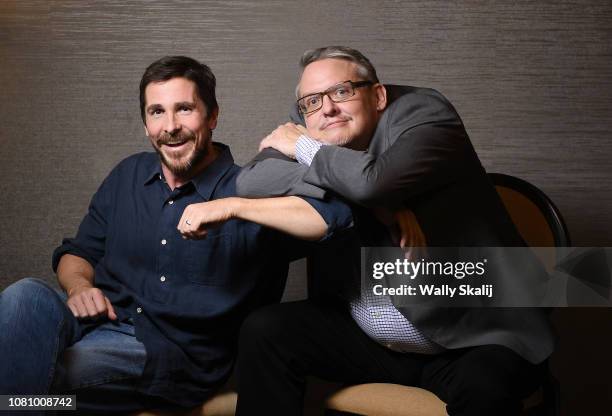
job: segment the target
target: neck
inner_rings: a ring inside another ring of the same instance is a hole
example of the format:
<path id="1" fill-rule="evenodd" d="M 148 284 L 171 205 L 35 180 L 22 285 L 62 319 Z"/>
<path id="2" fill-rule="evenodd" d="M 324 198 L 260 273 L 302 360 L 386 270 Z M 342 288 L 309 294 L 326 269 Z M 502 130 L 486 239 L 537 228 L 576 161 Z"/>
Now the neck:
<path id="1" fill-rule="evenodd" d="M 215 146 L 211 144 L 210 148 L 205 158 L 184 175 L 178 175 L 174 173 L 162 162 L 162 171 L 167 184 L 171 190 L 172 190 L 185 184 L 202 172 L 218 157 L 219 151 Z"/>

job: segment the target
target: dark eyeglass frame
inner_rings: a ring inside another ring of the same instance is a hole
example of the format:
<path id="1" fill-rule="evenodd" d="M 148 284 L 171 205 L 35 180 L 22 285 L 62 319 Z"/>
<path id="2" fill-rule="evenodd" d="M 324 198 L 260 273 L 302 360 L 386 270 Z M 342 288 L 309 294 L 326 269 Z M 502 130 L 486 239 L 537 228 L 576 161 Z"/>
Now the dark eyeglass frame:
<path id="1" fill-rule="evenodd" d="M 324 96 L 328 96 L 330 100 L 335 103 L 342 102 L 346 101 L 355 95 L 355 89 L 366 86 L 372 85 L 375 83 L 371 81 L 355 81 L 347 80 L 334 85 L 322 92 L 310 94 L 300 98 L 296 102 L 298 109 L 304 115 L 313 113 L 321 109 L 323 105 Z M 346 99 L 338 100 L 334 99 L 330 94 L 335 91 L 341 86 L 347 83 L 351 85 L 352 94 L 346 97 Z M 320 96 L 320 105 L 316 109 L 309 111 L 304 111 L 299 103 L 306 99 L 314 96 Z"/>

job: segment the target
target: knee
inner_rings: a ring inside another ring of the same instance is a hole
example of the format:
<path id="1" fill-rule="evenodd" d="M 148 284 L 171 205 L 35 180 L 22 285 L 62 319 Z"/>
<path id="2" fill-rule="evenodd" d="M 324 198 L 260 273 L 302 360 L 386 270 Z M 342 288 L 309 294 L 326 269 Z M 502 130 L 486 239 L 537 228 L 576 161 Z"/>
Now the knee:
<path id="1" fill-rule="evenodd" d="M 465 361 L 463 366 L 458 366 L 458 370 L 451 385 L 450 394 L 448 401 L 448 411 L 449 415 L 477 414 L 518 415 L 522 406 L 522 386 L 531 381 L 526 372 L 522 371 L 521 367 L 531 367 L 528 363 L 511 351 L 503 347 L 492 346 L 480 348 L 482 351 L 478 360 Z"/>
<path id="2" fill-rule="evenodd" d="M 23 301 L 28 301 L 39 296 L 41 292 L 48 290 L 52 290 L 43 280 L 35 278 L 24 278 L 10 285 L 0 293 L 0 295 L 3 303 L 20 303 Z"/>
<path id="3" fill-rule="evenodd" d="M 241 352 L 257 350 L 271 346 L 281 347 L 291 328 L 291 324 L 282 310 L 278 310 L 280 305 L 272 305 L 255 311 L 249 315 L 242 325 L 240 332 L 239 343 Z"/>
<path id="4" fill-rule="evenodd" d="M 291 350 L 290 342 L 295 336 L 294 332 L 303 330 L 303 328 L 296 328 L 296 323 L 292 316 L 293 309 L 287 304 L 278 304 L 264 307 L 253 312 L 244 322 L 240 331 L 239 344 L 238 353 L 242 356 L 255 356 L 259 357 L 269 354 L 276 354 L 285 355 L 286 351 Z"/>
<path id="5" fill-rule="evenodd" d="M 0 309 L 2 318 L 5 319 L 13 320 L 30 316 L 34 314 L 46 316 L 54 315 L 63 308 L 63 302 L 54 289 L 41 279 L 31 278 L 24 278 L 10 285 L 0 293 Z"/>
<path id="6" fill-rule="evenodd" d="M 31 293 L 42 290 L 53 290 L 46 282 L 41 279 L 37 278 L 33 278 L 24 278 L 17 281 L 10 285 L 2 291 L 2 294 L 6 296 L 26 296 Z"/>
<path id="7" fill-rule="evenodd" d="M 447 413 L 452 416 L 479 415 L 519 416 L 522 406 L 521 399 L 513 396 L 510 392 L 502 388 L 491 379 L 481 378 L 479 375 L 464 381 L 451 392 L 447 400 Z"/>

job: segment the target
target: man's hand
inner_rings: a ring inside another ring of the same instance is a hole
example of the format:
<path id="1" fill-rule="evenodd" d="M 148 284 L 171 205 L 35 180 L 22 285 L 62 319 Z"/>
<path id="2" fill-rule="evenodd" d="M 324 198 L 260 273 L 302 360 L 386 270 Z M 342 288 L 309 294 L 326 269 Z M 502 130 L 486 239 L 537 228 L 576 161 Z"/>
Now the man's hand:
<path id="1" fill-rule="evenodd" d="M 66 292 L 68 296 L 67 305 L 75 317 L 79 319 L 96 319 L 105 315 L 112 320 L 116 320 L 117 316 L 112 305 L 101 290 L 94 287 L 94 269 L 92 265 L 83 258 L 67 253 L 62 256 L 57 268 L 58 280 L 61 286 Z"/>
<path id="2" fill-rule="evenodd" d="M 96 319 L 105 316 L 112 320 L 116 320 L 117 316 L 112 305 L 109 300 L 100 289 L 88 286 L 79 286 L 68 291 L 68 297 L 67 304 L 75 317 L 79 319 Z"/>
<path id="3" fill-rule="evenodd" d="M 271 133 L 262 140 L 259 147 L 259 151 L 269 147 L 276 149 L 290 158 L 295 159 L 295 149 L 296 143 L 300 135 L 307 135 L 306 127 L 289 122 L 278 127 Z"/>
<path id="4" fill-rule="evenodd" d="M 177 228 L 185 239 L 201 239 L 205 238 L 210 228 L 217 226 L 235 217 L 238 205 L 239 198 L 232 197 L 214 200 L 207 202 L 192 204 L 186 207 L 178 224 Z"/>
<path id="5" fill-rule="evenodd" d="M 406 258 L 412 260 L 416 260 L 420 257 L 425 256 L 427 252 L 426 248 L 427 244 L 426 238 L 413 211 L 407 208 L 392 212 L 386 209 L 380 208 L 373 208 L 372 211 L 378 220 L 387 226 L 395 227 L 399 235 L 399 246 L 404 250 Z"/>
<path id="6" fill-rule="evenodd" d="M 417 219 L 412 210 L 406 209 L 394 212 L 393 215 L 400 232 L 400 246 L 405 252 L 405 257 L 412 261 L 416 261 L 421 257 L 425 256 L 427 251 L 426 248 L 427 244 L 425 236 L 419 224 Z"/>

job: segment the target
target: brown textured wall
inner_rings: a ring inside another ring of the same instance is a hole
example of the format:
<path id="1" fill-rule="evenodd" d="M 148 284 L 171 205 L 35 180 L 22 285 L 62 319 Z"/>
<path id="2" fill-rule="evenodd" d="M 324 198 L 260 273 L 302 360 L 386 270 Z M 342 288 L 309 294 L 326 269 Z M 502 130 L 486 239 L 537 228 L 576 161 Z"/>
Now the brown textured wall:
<path id="1" fill-rule="evenodd" d="M 220 124 L 215 138 L 231 145 L 237 162 L 244 163 L 255 150 L 259 139 L 285 118 L 296 78 L 296 61 L 304 49 L 329 44 L 346 44 L 362 50 L 375 64 L 383 81 L 433 87 L 444 93 L 457 106 L 486 169 L 524 177 L 548 193 L 563 212 L 576 245 L 612 245 L 612 175 L 610 170 L 612 115 L 612 5 L 607 1 L 531 2 L 348 1 L 212 1 L 150 2 L 133 0 L 100 2 L 28 0 L 0 2 L 0 173 L 0 288 L 27 274 L 51 278 L 49 256 L 62 237 L 73 235 L 93 192 L 115 163 L 125 156 L 148 148 L 139 117 L 137 93 L 139 78 L 146 65 L 164 54 L 186 54 L 207 62 L 219 78 Z M 567 414 L 591 414 L 578 406 L 611 406 L 610 355 L 610 310 L 563 311 L 557 316 L 562 342 L 553 362 L 563 384 Z M 288 297 L 299 297 L 305 292 L 299 265 L 291 280 Z M 588 355 L 590 342 L 602 353 Z M 580 335 L 591 336 L 590 341 L 577 341 Z M 590 388 L 593 377 L 598 387 Z"/>

